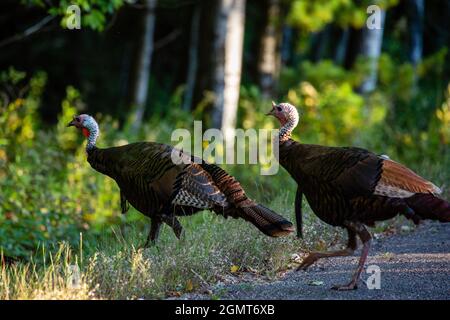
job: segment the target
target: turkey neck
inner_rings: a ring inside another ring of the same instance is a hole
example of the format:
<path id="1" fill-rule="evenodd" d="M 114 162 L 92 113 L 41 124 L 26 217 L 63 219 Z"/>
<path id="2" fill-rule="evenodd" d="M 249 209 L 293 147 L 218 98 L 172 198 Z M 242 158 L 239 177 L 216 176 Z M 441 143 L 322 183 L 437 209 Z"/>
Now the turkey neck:
<path id="1" fill-rule="evenodd" d="M 273 142 L 273 150 L 277 149 L 280 151 L 279 156 L 280 156 L 280 160 L 281 162 L 285 155 L 286 157 L 286 151 L 292 143 L 296 142 L 291 139 L 292 131 L 294 130 L 298 123 L 298 117 L 291 117 L 287 122 L 283 124 L 279 131 L 278 140 L 278 146 L 275 140 Z M 283 154 L 284 152 L 284 156 L 282 156 Z M 280 162 L 282 165 L 284 164 Z"/>
<path id="2" fill-rule="evenodd" d="M 281 156 L 280 152 L 282 151 L 282 145 L 286 142 L 290 140 L 291 140 L 291 133 L 295 126 L 292 126 L 291 120 L 286 123 L 280 128 L 278 137 L 274 137 L 272 141 L 272 151 L 278 153 L 279 161 L 281 161 Z"/>
<path id="3" fill-rule="evenodd" d="M 285 116 L 287 117 L 286 122 L 282 123 L 282 127 L 280 129 L 279 135 L 279 139 L 280 145 L 284 142 L 290 140 L 291 138 L 292 132 L 296 127 L 298 125 L 299 119 L 299 115 L 297 111 L 294 107 L 290 107 L 287 111 Z"/>
<path id="4" fill-rule="evenodd" d="M 104 174 L 111 176 L 109 171 L 108 166 L 103 156 L 104 150 L 96 148 L 96 142 L 99 135 L 99 129 L 97 123 L 89 124 L 89 128 L 85 128 L 89 131 L 89 135 L 87 139 L 86 152 L 88 156 L 87 160 L 94 169 Z"/>
<path id="5" fill-rule="evenodd" d="M 281 128 L 279 132 L 279 141 L 280 145 L 284 142 L 285 142 L 291 139 L 292 132 L 294 128 L 295 128 L 297 124 L 296 121 L 292 120 L 290 120 L 284 124 Z"/>
<path id="6" fill-rule="evenodd" d="M 96 150 L 96 142 L 99 135 L 99 130 L 98 126 L 94 125 L 93 124 L 90 128 L 86 128 L 89 130 L 89 135 L 87 141 L 86 150 L 87 154 L 91 153 L 95 148 Z"/>

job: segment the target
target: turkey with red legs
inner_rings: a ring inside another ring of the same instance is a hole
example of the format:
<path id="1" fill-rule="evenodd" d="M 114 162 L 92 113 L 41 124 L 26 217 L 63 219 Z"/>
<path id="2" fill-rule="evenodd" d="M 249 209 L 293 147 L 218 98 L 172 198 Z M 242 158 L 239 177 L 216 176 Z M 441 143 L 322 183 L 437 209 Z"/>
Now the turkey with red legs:
<path id="1" fill-rule="evenodd" d="M 379 156 L 367 150 L 354 147 L 331 147 L 300 143 L 291 139 L 291 134 L 299 121 L 299 115 L 296 108 L 288 103 L 272 104 L 272 110 L 267 114 L 277 118 L 281 126 L 277 140 L 279 144 L 279 162 L 289 173 L 298 185 L 295 202 L 295 210 L 298 236 L 302 238 L 302 221 L 301 202 L 304 194 L 313 212 L 322 220 L 331 225 L 346 228 L 348 235 L 347 249 L 327 252 L 311 252 L 302 262 L 297 270 L 305 270 L 320 258 L 352 255 L 357 248 L 357 236 L 361 239 L 363 247 L 358 266 L 349 284 L 332 287 L 339 290 L 347 290 L 356 289 L 370 247 L 371 235 L 365 226 L 373 226 L 375 222 L 389 219 L 401 214 L 417 223 L 424 218 L 444 222 L 450 222 L 450 203 L 438 197 L 441 191 L 437 186 L 421 177 L 403 165 L 394 161 L 383 155 Z"/>
<path id="2" fill-rule="evenodd" d="M 203 210 L 207 209 L 225 217 L 241 218 L 251 223 L 268 236 L 277 237 L 286 235 L 293 231 L 293 225 L 280 215 L 247 197 L 245 191 L 237 180 L 219 167 L 189 155 L 168 145 L 154 142 L 139 142 L 117 147 L 99 148 L 95 144 L 99 135 L 99 126 L 92 116 L 83 114 L 73 118 L 68 126 L 74 126 L 79 129 L 87 139 L 86 152 L 88 161 L 92 168 L 114 179 L 120 188 L 122 214 L 126 212 L 130 204 L 139 211 L 151 219 L 150 231 L 145 245 L 155 242 L 158 236 L 161 224 L 164 222 L 172 228 L 175 234 L 179 239 L 182 232 L 182 227 L 176 216 L 188 216 Z"/>

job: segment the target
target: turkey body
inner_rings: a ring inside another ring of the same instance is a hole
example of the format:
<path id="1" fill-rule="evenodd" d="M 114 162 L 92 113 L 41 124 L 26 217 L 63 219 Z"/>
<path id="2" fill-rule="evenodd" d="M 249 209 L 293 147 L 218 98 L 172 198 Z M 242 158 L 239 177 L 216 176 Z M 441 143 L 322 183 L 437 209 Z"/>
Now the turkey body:
<path id="1" fill-rule="evenodd" d="M 348 222 L 357 222 L 372 226 L 375 222 L 392 218 L 398 214 L 402 214 L 417 223 L 420 219 L 432 219 L 444 222 L 450 220 L 450 207 L 448 203 L 435 195 L 441 192 L 436 186 L 417 175 L 409 169 L 398 163 L 375 154 L 367 150 L 353 147 L 330 147 L 315 145 L 301 144 L 290 139 L 280 143 L 280 163 L 291 175 L 298 185 L 297 197 L 305 196 L 313 212 L 323 221 L 334 226 L 344 226 Z M 297 217 L 297 221 L 301 224 L 301 217 Z M 301 225 L 296 227 L 301 230 Z M 297 215 L 302 214 L 297 211 Z"/>
<path id="2" fill-rule="evenodd" d="M 361 148 L 330 147 L 302 144 L 289 139 L 280 143 L 279 156 L 280 164 L 288 171 L 298 184 L 295 202 L 295 210 L 298 236 L 302 238 L 302 198 L 304 194 L 313 212 L 322 220 L 330 225 L 343 227 L 347 230 L 348 236 L 347 248 L 341 250 L 322 252 L 311 252 L 302 262 L 297 270 L 305 270 L 320 258 L 351 255 L 357 248 L 357 236 L 361 239 L 363 246 L 361 256 L 357 268 L 348 284 L 334 286 L 333 289 L 342 290 L 352 290 L 356 288 L 370 248 L 371 236 L 365 225 L 372 226 L 378 221 L 386 220 L 401 214 L 412 220 L 417 224 L 423 219 L 429 219 L 450 222 L 450 204 L 436 195 L 440 193 L 439 188 L 404 166 L 391 160 Z"/>
<path id="3" fill-rule="evenodd" d="M 88 150 L 88 161 L 94 169 L 110 177 L 116 181 L 121 191 L 121 205 L 123 214 L 128 210 L 128 203 L 145 215 L 151 218 L 152 223 L 147 243 L 155 241 L 158 236 L 160 226 L 162 221 L 172 227 L 178 238 L 181 234 L 182 228 L 176 217 L 190 215 L 205 209 L 211 210 L 225 217 L 241 218 L 250 222 L 267 235 L 276 237 L 286 235 L 293 231 L 293 225 L 281 216 L 248 198 L 238 181 L 223 170 L 198 158 L 193 157 L 168 145 L 151 142 L 138 142 L 123 146 L 100 149 L 96 147 Z M 177 159 L 182 161 L 173 161 Z"/>
<path id="4" fill-rule="evenodd" d="M 185 169 L 186 165 L 174 165 L 170 158 L 172 149 L 168 146 L 161 144 L 146 142 L 134 143 L 118 147 L 114 147 L 101 149 L 97 148 L 89 152 L 87 160 L 94 169 L 114 179 L 120 188 L 122 202 L 128 202 L 139 211 L 150 217 L 158 214 L 169 201 L 174 189 L 174 181 L 178 175 Z M 126 207 L 126 203 L 122 203 L 122 208 Z"/>

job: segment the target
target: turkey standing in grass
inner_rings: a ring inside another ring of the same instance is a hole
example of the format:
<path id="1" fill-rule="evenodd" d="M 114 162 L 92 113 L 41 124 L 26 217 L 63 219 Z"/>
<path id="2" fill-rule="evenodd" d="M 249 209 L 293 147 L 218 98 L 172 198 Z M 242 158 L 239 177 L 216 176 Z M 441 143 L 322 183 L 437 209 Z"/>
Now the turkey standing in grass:
<path id="1" fill-rule="evenodd" d="M 202 160 L 188 155 L 168 145 L 151 142 L 138 142 L 118 147 L 104 148 L 96 148 L 96 141 L 99 135 L 99 128 L 94 118 L 85 114 L 74 117 L 68 126 L 74 126 L 82 131 L 88 142 L 86 148 L 88 162 L 96 170 L 110 177 L 116 181 L 120 189 L 122 214 L 128 211 L 128 202 L 139 211 L 151 219 L 151 228 L 145 245 L 156 242 L 162 221 L 167 224 L 173 229 L 176 236 L 180 238 L 182 228 L 176 216 L 182 216 L 191 215 L 206 208 L 226 217 L 241 218 L 250 222 L 266 235 L 274 237 L 287 235 L 294 230 L 291 223 L 278 214 L 248 198 L 238 181 L 216 165 L 209 164 Z"/>
<path id="2" fill-rule="evenodd" d="M 364 225 L 373 226 L 375 222 L 393 218 L 400 213 L 417 223 L 423 219 L 429 219 L 450 222 L 450 204 L 437 196 L 442 191 L 432 183 L 422 178 L 406 167 L 384 156 L 379 156 L 364 149 L 352 147 L 330 147 L 298 143 L 291 139 L 291 133 L 298 123 L 300 117 L 295 107 L 287 103 L 272 104 L 272 109 L 268 114 L 276 117 L 281 125 L 279 136 L 279 162 L 290 174 L 298 185 L 295 202 L 295 208 L 298 236 L 302 238 L 302 223 L 301 202 L 304 193 L 313 212 L 322 220 L 331 225 L 345 228 L 349 234 L 347 249 L 327 252 L 312 252 L 302 262 L 297 270 L 305 270 L 317 260 L 324 257 L 345 256 L 353 254 L 357 247 L 356 235 L 362 240 L 363 247 L 358 266 L 349 284 L 332 288 L 346 290 L 356 289 L 370 246 L 371 236 Z"/>

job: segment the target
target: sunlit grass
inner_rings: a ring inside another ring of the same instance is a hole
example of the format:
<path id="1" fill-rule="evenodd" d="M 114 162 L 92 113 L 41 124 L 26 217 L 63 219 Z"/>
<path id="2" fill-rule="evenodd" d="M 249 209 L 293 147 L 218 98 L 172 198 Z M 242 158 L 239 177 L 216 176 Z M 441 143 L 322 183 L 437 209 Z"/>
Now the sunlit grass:
<path id="1" fill-rule="evenodd" d="M 88 274 L 78 273 L 75 270 L 79 265 L 77 257 L 73 253 L 68 245 L 63 243 L 57 252 L 51 255 L 49 260 L 42 263 L 34 261 L 26 263 L 15 263 L 9 266 L 3 265 L 0 270 L 0 299 L 4 300 L 15 299 L 95 299 L 94 292 L 88 282 Z M 46 251 L 42 255 L 47 256 Z M 77 279 L 73 280 L 74 276 Z"/>
<path id="2" fill-rule="evenodd" d="M 156 246 L 144 249 L 140 248 L 146 238 L 147 226 L 140 221 L 125 226 L 123 233 L 118 227 L 114 227 L 114 232 L 105 233 L 99 240 L 95 239 L 96 245 L 87 252 L 74 251 L 65 243 L 61 244 L 59 250 L 48 258 L 48 252 L 37 253 L 32 262 L 20 263 L 2 267 L 2 276 L 0 282 L 0 299 L 151 299 L 203 289 L 215 283 L 220 276 L 231 273 L 233 266 L 238 266 L 240 270 L 251 269 L 265 275 L 275 275 L 277 271 L 286 268 L 292 254 L 317 242 L 319 238 L 329 240 L 326 234 L 319 234 L 317 230 L 323 230 L 324 225 L 316 220 L 308 219 L 306 231 L 307 243 L 296 239 L 293 235 L 286 238 L 270 238 L 263 235 L 250 224 L 242 220 L 225 219 L 207 211 L 192 217 L 180 218 L 185 230 L 182 240 L 177 240 L 169 227 L 163 227 L 160 238 Z M 290 203 L 292 196 L 288 191 L 273 200 L 271 206 L 292 219 L 293 209 Z M 74 289 L 69 280 L 74 264 L 80 268 L 79 285 Z M 85 247 L 91 239 L 83 239 Z"/>

